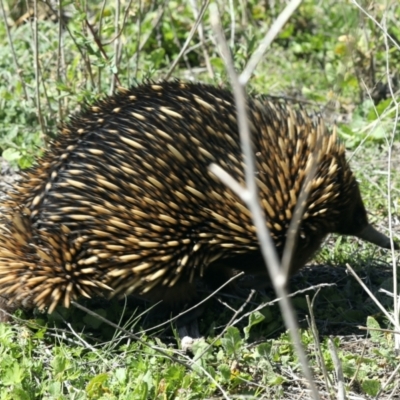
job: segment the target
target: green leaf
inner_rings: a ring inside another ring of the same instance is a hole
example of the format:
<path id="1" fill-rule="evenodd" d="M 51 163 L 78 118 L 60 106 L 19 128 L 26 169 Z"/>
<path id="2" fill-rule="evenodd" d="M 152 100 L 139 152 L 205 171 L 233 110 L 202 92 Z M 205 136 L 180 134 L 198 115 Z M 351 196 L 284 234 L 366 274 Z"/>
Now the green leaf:
<path id="1" fill-rule="evenodd" d="M 225 382 L 229 382 L 229 381 L 231 377 L 231 371 L 229 365 L 225 364 L 220 364 L 218 367 L 219 372 L 220 372 L 222 377 Z"/>
<path id="2" fill-rule="evenodd" d="M 379 381 L 377 380 L 371 379 L 367 379 L 363 381 L 361 385 L 365 393 L 371 396 L 376 396 L 379 391 L 381 387 L 381 385 Z"/>
<path id="3" fill-rule="evenodd" d="M 258 324 L 264 320 L 265 318 L 265 316 L 258 311 L 257 311 L 250 314 L 249 319 L 248 325 L 244 328 L 245 338 L 246 341 L 248 339 L 250 335 L 250 331 L 252 327 Z"/>
<path id="4" fill-rule="evenodd" d="M 104 383 L 108 380 L 108 374 L 106 373 L 101 373 L 92 378 L 89 382 L 86 387 L 86 392 L 90 398 L 91 397 L 98 398 L 98 395 L 103 391 L 103 387 Z"/>
<path id="5" fill-rule="evenodd" d="M 280 375 L 275 375 L 268 380 L 268 385 L 271 386 L 275 386 L 280 385 L 285 382 L 285 379 Z"/>
<path id="6" fill-rule="evenodd" d="M 18 160 L 21 156 L 21 152 L 16 149 L 12 148 L 8 148 L 3 151 L 2 156 L 6 161 L 11 162 Z"/>
<path id="7" fill-rule="evenodd" d="M 242 342 L 242 341 L 239 330 L 235 327 L 229 327 L 223 338 L 221 339 L 221 343 L 225 350 L 228 356 L 229 355 L 236 355 L 240 348 L 241 348 Z"/>
<path id="8" fill-rule="evenodd" d="M 56 375 L 60 375 L 64 373 L 66 371 L 68 363 L 66 357 L 63 355 L 56 355 L 52 361 L 51 364 L 53 368 L 53 370 Z"/>
<path id="9" fill-rule="evenodd" d="M 24 371 L 16 361 L 14 362 L 13 362 L 11 366 L 8 366 L 2 378 L 2 383 L 7 386 L 12 385 L 16 385 L 22 382 L 23 380 L 24 375 Z"/>
<path id="10" fill-rule="evenodd" d="M 368 330 L 369 333 L 373 342 L 381 342 L 383 339 L 383 333 L 380 331 L 372 330 Z M 376 319 L 370 316 L 367 319 L 367 327 L 369 328 L 376 329 L 380 329 L 380 326 Z"/>
<path id="11" fill-rule="evenodd" d="M 267 343 L 262 343 L 256 347 L 256 352 L 259 357 L 268 358 L 270 355 L 272 344 L 271 342 L 265 342 Z"/>

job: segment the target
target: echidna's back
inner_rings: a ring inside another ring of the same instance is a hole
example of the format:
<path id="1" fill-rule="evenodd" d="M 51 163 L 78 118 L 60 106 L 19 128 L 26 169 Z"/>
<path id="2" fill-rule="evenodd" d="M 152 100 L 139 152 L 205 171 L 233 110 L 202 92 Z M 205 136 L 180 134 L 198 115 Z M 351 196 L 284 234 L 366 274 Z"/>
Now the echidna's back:
<path id="1" fill-rule="evenodd" d="M 26 173 L 25 178 L 11 197 L 25 209 L 20 216 L 15 217 L 0 245 L 0 285 L 5 293 L 12 295 L 16 290 L 10 279 L 10 269 L 6 264 L 14 263 L 13 276 L 21 278 L 25 289 L 30 292 L 36 305 L 54 307 L 59 301 L 68 306 L 71 298 L 96 293 L 106 285 L 118 293 L 145 293 L 157 288 L 173 288 L 177 283 L 191 281 L 215 260 L 241 253 L 258 252 L 258 244 L 250 214 L 242 202 L 207 169 L 211 163 L 217 163 L 236 179 L 243 183 L 243 166 L 233 97 L 229 92 L 206 85 L 161 82 L 157 84 L 146 84 L 117 94 L 88 108 L 62 129 L 59 136 L 38 166 Z M 317 155 L 318 169 L 310 187 L 310 193 L 300 234 L 301 264 L 316 250 L 324 236 L 330 231 L 346 205 L 339 201 L 355 188 L 354 178 L 344 158 L 344 150 L 334 134 L 327 133 L 320 116 L 309 117 L 304 111 L 271 99 L 250 99 L 248 108 L 257 166 L 257 180 L 268 225 L 280 253 L 299 193 L 311 166 L 312 154 Z M 32 230 L 21 228 L 32 223 Z M 19 248 L 11 255 L 11 246 Z"/>

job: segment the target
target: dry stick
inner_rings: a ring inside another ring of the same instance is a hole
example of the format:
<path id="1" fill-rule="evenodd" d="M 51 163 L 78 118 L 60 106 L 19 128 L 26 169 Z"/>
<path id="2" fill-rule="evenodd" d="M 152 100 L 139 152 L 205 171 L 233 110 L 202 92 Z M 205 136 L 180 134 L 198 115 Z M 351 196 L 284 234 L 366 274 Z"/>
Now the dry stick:
<path id="1" fill-rule="evenodd" d="M 210 58 L 207 51 L 206 42 L 204 36 L 204 27 L 202 19 L 198 27 L 198 33 L 200 41 L 200 45 L 203 51 L 203 55 L 208 73 L 211 79 L 214 80 L 215 75 L 214 74 L 213 68 L 210 61 Z M 199 13 L 196 0 L 190 0 L 194 16 L 197 20 Z M 191 50 L 187 49 L 186 54 Z"/>
<path id="2" fill-rule="evenodd" d="M 179 39 L 178 34 L 175 28 L 175 24 L 176 22 L 172 13 L 170 9 L 168 8 L 166 12 L 168 13 L 168 17 L 170 22 L 171 29 L 173 32 L 173 41 L 177 47 L 182 52 L 182 48 L 181 43 Z M 186 65 L 186 68 L 189 72 L 191 76 L 193 76 L 193 72 L 188 58 L 186 54 L 186 48 L 182 55 L 182 57 Z"/>
<path id="3" fill-rule="evenodd" d="M 143 340 L 138 336 L 132 333 L 120 326 L 112 322 L 98 314 L 85 307 L 74 301 L 71 301 L 71 304 L 77 308 L 83 311 L 99 320 L 116 329 L 123 332 L 126 335 L 131 338 L 143 345 L 147 347 L 151 347 L 147 342 Z M 164 350 L 157 349 L 157 351 L 165 357 L 186 367 L 190 369 L 192 368 L 187 364 L 163 351 Z"/>
<path id="4" fill-rule="evenodd" d="M 296 246 L 298 232 L 302 219 L 303 213 L 306 206 L 306 202 L 311 188 L 309 184 L 313 179 L 317 169 L 318 152 L 321 147 L 323 132 L 321 132 L 313 151 L 307 167 L 307 175 L 305 181 L 302 186 L 292 217 L 287 233 L 287 238 L 282 257 L 281 265 L 283 269 L 285 276 L 288 277 L 293 255 L 293 250 Z M 274 39 L 279 33 L 284 25 L 300 4 L 302 0 L 292 0 L 274 22 L 261 44 L 253 55 L 239 78 L 240 82 L 245 85 L 259 62 L 264 53 Z M 323 131 L 324 126 L 317 128 Z"/>
<path id="5" fill-rule="evenodd" d="M 193 362 L 200 360 L 203 355 L 207 353 L 212 346 L 223 336 L 229 327 L 234 325 L 232 325 L 236 318 L 244 309 L 249 303 L 254 295 L 255 294 L 255 290 L 251 290 L 250 294 L 240 307 L 234 314 L 219 335 L 216 336 L 209 344 L 200 355 L 196 356 L 197 357 L 193 359 Z"/>
<path id="6" fill-rule="evenodd" d="M 351 268 L 349 264 L 347 262 L 346 266 L 347 270 L 354 276 L 357 281 L 367 293 L 370 297 L 375 303 L 378 307 L 395 327 L 396 330 L 400 330 L 396 322 L 393 318 L 368 288 L 364 283 L 358 276 L 355 271 Z"/>
<path id="7" fill-rule="evenodd" d="M 353 0 L 352 1 L 352 3 L 356 5 L 370 20 L 374 22 L 374 24 L 380 28 L 385 35 L 385 37 L 389 38 L 393 45 L 400 51 L 400 46 L 397 41 L 393 37 L 389 35 L 383 26 L 371 15 L 366 12 L 366 11 L 357 1 Z"/>
<path id="8" fill-rule="evenodd" d="M 86 68 L 84 70 L 89 76 L 92 88 L 95 88 L 95 80 L 93 74 L 92 67 L 88 53 L 84 47 L 84 51 L 81 53 L 83 57 L 83 62 Z M 87 34 L 86 25 L 84 21 L 82 21 L 82 33 L 86 38 Z M 85 13 L 86 16 L 88 11 L 87 6 L 88 8 L 87 2 L 84 2 L 83 4 L 85 8 L 84 10 L 80 10 L 80 11 Z M 85 77 L 87 81 L 87 76 L 85 76 Z"/>
<path id="9" fill-rule="evenodd" d="M 352 388 L 354 383 L 357 378 L 357 377 L 362 365 L 363 365 L 362 361 L 366 350 L 367 342 L 368 341 L 364 340 L 364 345 L 362 349 L 362 351 L 357 360 L 356 363 L 357 366 L 352 378 L 348 386 L 351 388 Z"/>
<path id="10" fill-rule="evenodd" d="M 385 383 L 381 388 L 375 397 L 374 400 L 379 400 L 381 394 L 386 388 L 393 380 L 397 375 L 400 369 L 400 362 Z"/>
<path id="11" fill-rule="evenodd" d="M 244 272 L 241 272 L 236 275 L 232 277 L 227 281 L 225 282 L 219 287 L 205 298 L 198 303 L 192 307 L 182 312 L 176 316 L 160 324 L 147 329 L 140 332 L 141 334 L 144 333 L 151 331 L 173 322 L 182 316 L 194 310 L 207 301 L 213 297 L 226 286 L 243 275 L 244 275 Z"/>
<path id="12" fill-rule="evenodd" d="M 17 73 L 21 83 L 22 89 L 23 87 L 24 97 L 26 101 L 28 100 L 28 96 L 26 87 L 22 74 L 22 69 L 20 68 L 13 44 L 12 38 L 10 32 L 4 7 L 3 0 L 0 0 L 0 4 L 2 12 L 5 27 L 7 35 L 8 42 L 11 50 L 11 52 Z"/>
<path id="13" fill-rule="evenodd" d="M 321 345 L 319 339 L 319 334 L 315 319 L 314 310 L 313 312 L 314 304 L 315 300 L 320 290 L 318 290 L 313 297 L 311 302 L 309 295 L 306 295 L 306 299 L 310 315 L 310 325 L 317 351 L 317 361 L 323 373 L 324 378 L 326 387 L 328 391 L 329 397 L 333 400 L 332 393 L 332 383 L 328 375 L 322 352 Z"/>
<path id="14" fill-rule="evenodd" d="M 302 0 L 292 0 L 285 8 L 274 22 L 264 38 L 261 43 L 251 57 L 249 61 L 243 71 L 240 75 L 239 80 L 240 85 L 246 85 L 256 67 L 263 57 L 265 52 L 272 42 L 282 29 L 285 24 L 300 4 L 301 4 Z"/>
<path id="15" fill-rule="evenodd" d="M 233 48 L 235 41 L 234 43 L 235 35 L 235 14 L 233 0 L 229 0 L 229 10 L 231 21 L 231 27 L 230 40 L 230 44 L 231 48 Z"/>
<path id="16" fill-rule="evenodd" d="M 281 301 L 280 297 L 277 298 L 269 302 L 260 304 L 259 306 L 254 309 L 243 315 L 238 319 L 232 323 L 232 327 L 233 326 L 237 324 L 244 319 L 248 317 L 253 313 L 259 311 L 268 306 L 270 306 L 276 303 Z M 289 294 L 287 296 L 291 298 L 309 291 L 312 290 L 318 289 L 324 287 L 329 287 L 336 286 L 336 284 L 333 284 L 323 283 L 321 284 L 320 284 L 303 289 L 297 291 Z"/>
<path id="17" fill-rule="evenodd" d="M 343 372 L 340 360 L 337 353 L 335 345 L 332 339 L 332 337 L 331 336 L 328 340 L 328 347 L 330 351 L 332 360 L 335 368 L 337 380 L 338 382 L 338 388 L 337 399 L 340 400 L 346 400 L 346 398 L 344 378 Z"/>
<path id="18" fill-rule="evenodd" d="M 276 293 L 283 300 L 279 303 L 285 324 L 288 329 L 300 360 L 304 376 L 307 380 L 313 399 L 320 399 L 317 389 L 313 381 L 313 377 L 304 351 L 301 342 L 297 320 L 286 288 L 286 278 L 280 266 L 279 259 L 272 239 L 266 226 L 264 214 L 260 206 L 257 186 L 255 177 L 255 166 L 251 140 L 246 108 L 245 91 L 233 67 L 233 61 L 220 24 L 220 19 L 217 6 L 214 2 L 210 7 L 210 15 L 211 25 L 216 35 L 219 45 L 232 86 L 237 112 L 238 125 L 244 162 L 246 188 L 244 188 L 224 170 L 215 164 L 211 164 L 210 169 L 215 175 L 244 201 L 251 212 L 263 256 Z"/>
<path id="19" fill-rule="evenodd" d="M 72 334 L 77 338 L 78 342 L 79 343 L 83 344 L 85 347 L 93 352 L 97 355 L 99 356 L 103 363 L 106 363 L 106 361 L 103 357 L 101 353 L 94 347 L 92 346 L 86 341 L 80 335 L 76 333 L 71 323 L 67 322 L 66 323 L 66 324 Z"/>
<path id="20" fill-rule="evenodd" d="M 399 120 L 399 104 L 396 99 L 391 82 L 389 66 L 389 47 L 387 38 L 386 19 L 385 17 L 383 25 L 385 28 L 384 33 L 384 37 L 386 56 L 386 71 L 389 89 L 394 103 L 396 107 L 396 115 L 390 139 L 388 145 L 388 159 L 387 163 L 388 167 L 387 189 L 388 201 L 387 199 L 388 209 L 389 235 L 391 242 L 392 264 L 393 274 L 394 314 L 394 318 L 398 326 L 400 326 L 399 304 L 398 297 L 398 286 L 397 282 L 398 278 L 397 274 L 396 261 L 393 243 L 392 226 L 391 194 L 391 163 L 393 143 L 397 127 L 397 123 Z M 394 335 L 395 343 L 395 350 L 400 351 L 400 335 Z"/>
<path id="21" fill-rule="evenodd" d="M 103 46 L 109 45 L 118 39 L 119 39 L 124 29 L 126 24 L 126 20 L 129 13 L 129 10 L 133 0 L 129 0 L 128 4 L 126 8 L 120 29 L 118 29 L 119 14 L 120 10 L 119 9 L 120 4 L 118 1 L 118 5 L 116 15 L 116 35 L 111 39 L 103 44 Z"/>
<path id="22" fill-rule="evenodd" d="M 143 42 L 143 43 L 140 44 L 139 49 L 138 51 L 141 52 L 145 46 L 147 42 L 151 36 L 153 32 L 158 26 L 161 21 L 162 17 L 167 6 L 169 2 L 169 0 L 165 0 L 163 5 L 164 6 L 160 8 L 158 13 L 152 22 L 152 30 L 148 33 Z"/>
<path id="23" fill-rule="evenodd" d="M 137 26 L 138 32 L 136 40 L 137 41 L 136 50 L 136 57 L 134 74 L 134 78 L 136 81 L 137 77 L 139 68 L 140 53 L 139 49 L 141 37 L 142 21 L 142 1 L 140 0 L 138 2 L 138 14 L 137 18 L 138 18 L 137 22 Z"/>
<path id="24" fill-rule="evenodd" d="M 101 44 L 102 37 L 101 36 L 102 30 L 103 16 L 107 0 L 103 0 L 102 6 L 100 12 L 100 14 L 98 24 L 98 38 Z M 102 68 L 100 65 L 98 68 L 98 75 L 97 84 L 98 90 L 100 93 L 101 88 L 102 76 Z"/>
<path id="25" fill-rule="evenodd" d="M 115 26 L 116 38 L 114 42 L 114 67 L 115 71 L 118 71 L 119 61 L 120 57 L 121 45 L 118 33 L 119 33 L 119 27 L 120 9 L 121 5 L 119 0 L 116 1 L 115 22 L 114 20 Z M 114 73 L 111 78 L 110 93 L 111 94 L 113 93 L 115 89 L 116 79 L 116 73 Z M 119 81 L 118 79 L 118 84 L 121 85 Z M 122 33 L 122 28 L 121 31 Z"/>
<path id="26" fill-rule="evenodd" d="M 104 49 L 104 47 L 100 39 L 94 30 L 92 26 L 86 18 L 85 19 L 85 23 L 91 33 L 96 44 L 102 55 L 105 60 L 109 61 L 109 58 Z M 113 72 L 113 76 L 115 81 L 120 85 L 120 81 L 116 72 Z"/>
<path id="27" fill-rule="evenodd" d="M 367 327 L 359 325 L 359 326 L 356 327 L 360 330 L 373 331 L 375 331 L 385 333 L 390 333 L 396 335 L 396 334 L 400 335 L 400 331 L 390 330 L 392 329 L 375 328 Z"/>
<path id="28" fill-rule="evenodd" d="M 56 70 L 57 82 L 62 82 L 61 73 L 61 65 L 64 65 L 63 60 L 64 62 L 63 53 L 63 47 L 62 45 L 63 41 L 62 28 L 63 24 L 62 19 L 62 0 L 59 0 L 58 5 L 58 33 L 57 56 L 57 63 Z M 58 96 L 58 117 L 59 121 L 63 121 L 63 101 L 59 87 L 57 86 L 56 88 Z"/>
<path id="29" fill-rule="evenodd" d="M 393 400 L 391 399 L 395 400 L 399 398 L 397 397 L 396 399 L 395 395 L 399 394 L 398 389 L 400 385 L 400 382 L 398 381 L 397 381 L 392 391 L 387 399 L 388 400 Z"/>
<path id="30" fill-rule="evenodd" d="M 183 55 L 188 47 L 200 23 L 209 4 L 210 0 L 205 0 L 200 11 L 198 16 L 180 52 L 178 55 L 175 59 L 172 65 L 167 73 L 164 78 L 164 79 L 168 80 L 170 78 L 172 73 L 177 65 L 180 59 Z"/>
<path id="31" fill-rule="evenodd" d="M 81 55 L 83 61 L 89 71 L 89 76 L 90 74 L 92 88 L 95 88 L 95 84 L 94 81 L 90 68 L 90 63 L 88 66 L 84 51 L 83 50 L 76 40 L 68 26 L 68 24 L 66 24 L 65 27 L 71 39 L 75 45 Z"/>
<path id="32" fill-rule="evenodd" d="M 165 351 L 161 349 L 156 346 L 150 346 L 147 342 L 142 340 L 141 338 L 116 324 L 115 324 L 98 314 L 94 312 L 74 301 L 71 301 L 71 304 L 83 311 L 107 324 L 116 329 L 123 332 L 129 337 L 133 339 L 141 344 L 146 347 L 150 347 L 152 349 L 156 351 L 164 357 L 179 364 L 192 371 L 193 371 L 193 362 L 182 354 L 179 355 L 184 358 L 187 358 L 189 362 L 187 363 L 175 357 L 170 355 Z M 219 383 L 210 375 L 210 373 L 199 365 L 196 366 L 200 367 L 202 371 L 216 386 L 221 392 L 226 400 L 230 400 L 227 394 L 223 389 Z"/>
<path id="33" fill-rule="evenodd" d="M 34 59 L 35 81 L 36 89 L 35 87 L 36 100 L 37 114 L 43 137 L 47 136 L 46 135 L 46 129 L 44 123 L 41 107 L 40 94 L 40 77 L 39 54 L 38 31 L 38 21 L 37 17 L 38 13 L 37 6 L 37 0 L 34 0 L 34 18 L 32 26 L 33 28 L 33 41 Z"/>

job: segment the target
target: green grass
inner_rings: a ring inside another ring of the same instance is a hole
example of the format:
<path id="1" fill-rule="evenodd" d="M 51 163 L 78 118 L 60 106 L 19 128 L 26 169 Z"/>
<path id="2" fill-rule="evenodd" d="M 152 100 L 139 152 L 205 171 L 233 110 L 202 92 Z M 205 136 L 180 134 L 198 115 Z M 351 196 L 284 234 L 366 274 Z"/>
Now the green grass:
<path id="1" fill-rule="evenodd" d="M 198 323 L 205 338 L 194 345 L 193 354 L 182 353 L 174 328 L 170 326 L 142 332 L 156 323 L 149 316 L 143 303 L 98 300 L 83 302 L 89 309 L 139 335 L 144 344 L 79 309 L 59 309 L 51 316 L 34 312 L 17 311 L 14 325 L 0 324 L 0 399 L 175 399 L 238 398 L 285 399 L 300 398 L 300 390 L 305 388 L 298 360 L 285 328 L 272 289 L 256 293 L 238 314 L 248 294 L 232 299 L 222 296 L 212 302 Z M 144 80 L 163 78 L 169 70 L 195 21 L 190 2 L 170 1 L 166 7 L 162 1 L 142 1 L 141 12 L 138 2 L 132 2 L 124 24 L 123 17 L 129 2 L 122 0 L 118 28 L 115 27 L 116 2 L 106 2 L 103 11 L 99 2 L 64 4 L 73 10 L 66 29 L 61 29 L 61 46 L 58 22 L 44 18 L 38 21 L 38 63 L 40 74 L 35 73 L 33 22 L 14 24 L 25 11 L 17 12 L 16 1 L 9 0 L 5 4 L 13 47 L 9 46 L 4 22 L 0 24 L 0 146 L 3 156 L 12 166 L 29 167 L 56 133 L 57 124 L 82 105 L 108 93 L 116 85 L 128 86 Z M 395 73 L 400 60 L 400 49 L 390 41 L 386 49 L 384 33 L 351 2 L 327 0 L 322 2 L 305 0 L 267 52 L 250 80 L 248 91 L 295 98 L 324 113 L 328 121 L 339 120 L 339 132 L 348 149 L 372 221 L 387 227 L 389 217 L 395 222 L 398 206 L 400 147 L 396 144 L 392 150 L 391 199 L 387 189 L 388 142 L 392 133 L 398 142 L 399 132 L 395 124 L 395 104 L 389 92 L 388 76 L 393 74 L 392 91 L 399 92 Z M 329 391 L 323 375 L 317 350 L 319 346 L 330 380 L 335 383 L 333 357 L 327 342 L 331 334 L 341 361 L 347 393 L 362 397 L 375 396 L 397 366 L 392 333 L 360 330 L 358 326 L 393 328 L 387 319 L 345 269 L 346 263 L 352 266 L 390 312 L 393 306 L 391 297 L 377 291 L 382 287 L 392 292 L 391 254 L 355 239 L 331 237 L 312 263 L 291 281 L 291 292 L 302 291 L 293 298 L 302 330 L 301 334 L 321 395 L 327 396 Z M 229 42 L 233 31 L 228 2 L 224 2 L 223 23 L 237 70 L 242 70 L 281 10 L 279 1 L 274 9 L 268 6 L 274 2 L 234 1 L 234 40 Z M 177 64 L 173 77 L 229 85 L 224 65 L 215 46 L 207 11 L 203 20 L 204 43 L 195 35 L 189 45 L 190 51 Z M 385 15 L 389 34 L 399 43 L 400 6 L 376 1 L 363 7 L 379 22 Z M 395 378 L 379 396 L 386 399 L 400 382 Z M 85 20 L 97 31 L 101 23 L 101 41 L 95 41 Z M 315 319 L 319 334 L 320 346 L 309 325 L 311 315 Z M 306 294 L 315 299 L 312 311 L 307 305 Z M 120 60 L 115 61 L 115 42 L 120 47 Z M 159 354 L 159 348 L 175 359 Z M 388 204 L 392 207 L 393 216 L 388 216 Z M 206 69 L 207 57 L 213 72 Z M 257 311 L 256 307 L 264 303 L 265 307 Z M 154 27 L 158 14 L 160 23 Z"/>

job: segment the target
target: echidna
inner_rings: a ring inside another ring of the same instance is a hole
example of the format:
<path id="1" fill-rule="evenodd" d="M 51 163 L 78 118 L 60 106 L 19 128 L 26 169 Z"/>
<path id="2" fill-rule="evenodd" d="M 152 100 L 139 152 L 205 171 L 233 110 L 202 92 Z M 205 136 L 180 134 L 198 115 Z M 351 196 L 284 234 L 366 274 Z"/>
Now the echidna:
<path id="1" fill-rule="evenodd" d="M 234 100 L 229 91 L 206 85 L 175 81 L 143 84 L 117 93 L 88 107 L 60 129 L 59 135 L 36 167 L 25 172 L 4 203 L 5 216 L 0 239 L 0 294 L 15 303 L 23 303 L 27 298 L 32 305 L 52 311 L 59 304 L 68 307 L 73 299 L 109 291 L 111 295 L 135 293 L 149 298 L 176 301 L 192 295 L 191 283 L 206 273 L 218 274 L 218 260 L 226 259 L 226 265 L 255 273 L 264 273 L 264 263 L 251 263 L 261 254 L 250 213 L 241 200 L 209 171 L 209 164 L 216 163 L 240 182 L 244 183 L 243 167 Z M 319 142 L 317 170 L 312 182 L 290 271 L 297 272 L 320 246 L 325 236 L 331 232 L 357 236 L 385 248 L 390 248 L 390 240 L 369 224 L 356 180 L 345 159 L 345 151 L 334 130 L 330 133 L 319 114 L 309 114 L 300 107 L 271 97 L 248 98 L 248 113 L 256 159 L 257 181 L 268 226 L 280 256 L 284 247 L 286 234 L 300 190 L 311 165 L 311 155 Z"/>

